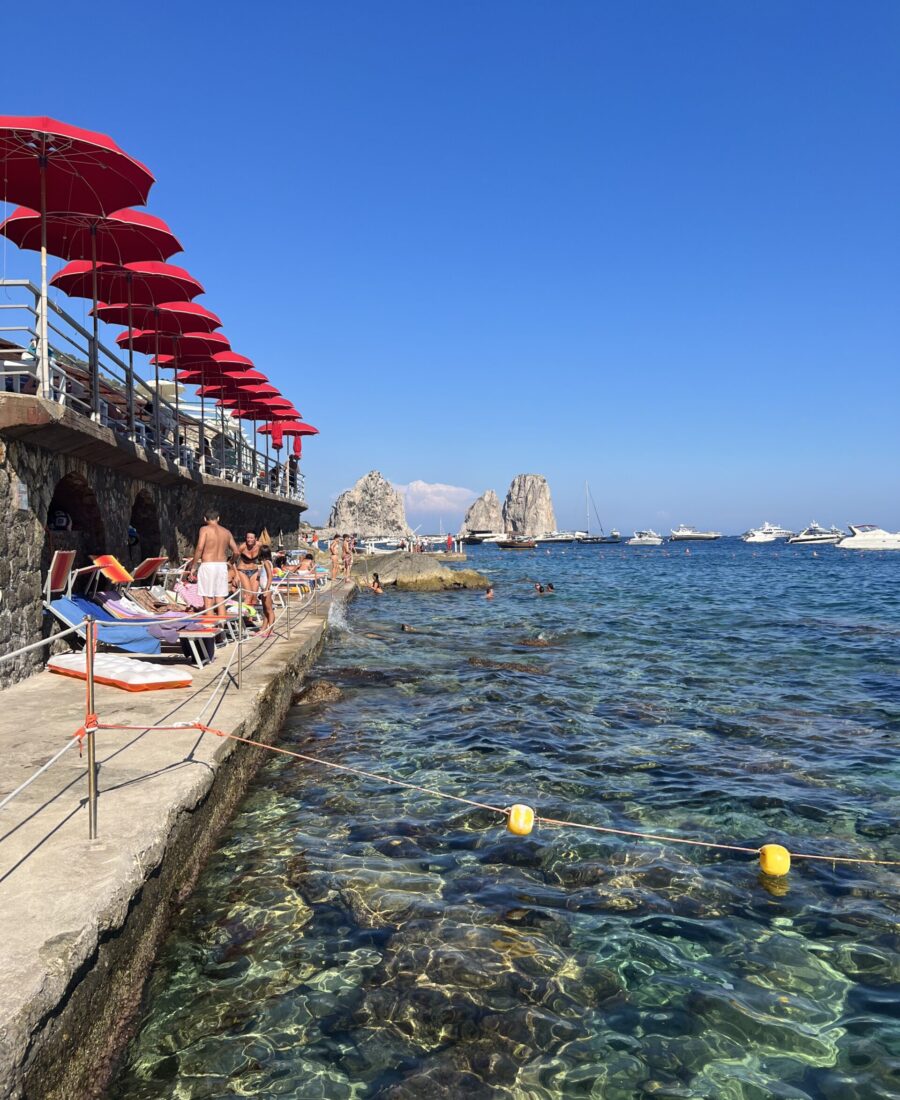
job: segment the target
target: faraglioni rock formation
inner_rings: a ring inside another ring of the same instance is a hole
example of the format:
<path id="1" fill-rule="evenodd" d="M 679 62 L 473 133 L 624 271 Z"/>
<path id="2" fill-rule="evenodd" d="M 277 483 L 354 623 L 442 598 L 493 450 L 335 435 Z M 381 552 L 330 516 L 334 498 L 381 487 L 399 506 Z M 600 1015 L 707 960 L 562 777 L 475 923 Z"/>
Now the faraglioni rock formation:
<path id="1" fill-rule="evenodd" d="M 459 537 L 464 537 L 471 532 L 478 531 L 487 531 L 499 533 L 504 531 L 500 501 L 493 489 L 489 489 L 472 503 L 467 511 L 459 533 Z"/>
<path id="2" fill-rule="evenodd" d="M 506 532 L 516 535 L 539 535 L 557 530 L 556 521 L 548 483 L 542 475 L 532 474 L 519 474 L 513 480 L 510 486 L 502 509 L 503 527 Z"/>
<path id="3" fill-rule="evenodd" d="M 357 481 L 353 488 L 344 492 L 337 498 L 329 516 L 328 527 L 342 533 L 357 534 L 364 537 L 405 536 L 409 534 L 409 527 L 406 519 L 403 498 L 379 471 L 371 471 Z"/>

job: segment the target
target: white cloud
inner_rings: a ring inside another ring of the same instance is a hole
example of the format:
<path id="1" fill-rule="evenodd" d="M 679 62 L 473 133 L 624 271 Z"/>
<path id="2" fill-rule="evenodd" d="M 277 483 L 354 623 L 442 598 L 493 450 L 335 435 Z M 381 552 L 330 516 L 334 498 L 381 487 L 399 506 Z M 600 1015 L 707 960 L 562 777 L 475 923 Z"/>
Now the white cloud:
<path id="1" fill-rule="evenodd" d="M 394 484 L 394 488 L 403 495 L 407 512 L 419 514 L 423 513 L 441 515 L 462 512 L 479 494 L 467 488 L 440 483 L 429 483 L 419 480 L 415 480 L 406 485 Z"/>

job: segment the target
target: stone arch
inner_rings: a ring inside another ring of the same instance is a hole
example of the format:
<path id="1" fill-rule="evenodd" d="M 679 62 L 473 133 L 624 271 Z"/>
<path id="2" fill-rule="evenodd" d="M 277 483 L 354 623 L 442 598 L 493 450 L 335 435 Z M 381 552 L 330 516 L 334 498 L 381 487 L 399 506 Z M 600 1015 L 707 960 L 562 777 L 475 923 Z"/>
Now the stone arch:
<path id="1" fill-rule="evenodd" d="M 48 567 L 54 551 L 58 549 L 76 549 L 75 567 L 90 564 L 90 556 L 103 553 L 107 550 L 105 528 L 97 497 L 86 479 L 78 473 L 69 472 L 56 483 L 48 509 L 45 524 L 46 533 L 42 565 L 44 569 Z"/>
<path id="2" fill-rule="evenodd" d="M 146 489 L 140 489 L 135 496 L 129 521 L 129 541 L 128 550 L 131 563 L 135 564 L 147 557 L 158 555 L 164 551 L 157 503 L 150 491 Z"/>

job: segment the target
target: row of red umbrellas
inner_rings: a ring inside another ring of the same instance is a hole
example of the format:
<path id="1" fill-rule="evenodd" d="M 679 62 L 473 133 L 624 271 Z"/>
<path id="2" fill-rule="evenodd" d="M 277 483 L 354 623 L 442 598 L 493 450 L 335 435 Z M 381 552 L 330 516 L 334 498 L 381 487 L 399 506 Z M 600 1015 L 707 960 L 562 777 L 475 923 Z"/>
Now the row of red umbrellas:
<path id="1" fill-rule="evenodd" d="M 41 303 L 38 339 L 41 381 L 45 393 L 49 377 L 49 345 L 47 337 L 47 253 L 70 261 L 48 283 L 69 295 L 92 299 L 91 385 L 93 409 L 98 407 L 99 369 L 97 359 L 99 320 L 127 326 L 116 342 L 128 353 L 127 391 L 130 429 L 134 427 L 133 353 L 150 354 L 156 374 L 156 439 L 160 439 L 159 369 L 176 369 L 176 381 L 197 386 L 201 401 L 201 434 L 205 417 L 205 398 L 212 398 L 221 409 L 224 434 L 224 413 L 262 425 L 260 429 L 279 448 L 285 435 L 293 435 L 298 456 L 303 435 L 316 434 L 316 429 L 302 421 L 300 413 L 254 366 L 252 361 L 233 352 L 217 315 L 192 300 L 204 292 L 202 284 L 185 270 L 167 261 L 183 247 L 163 220 L 131 207 L 145 204 L 155 178 L 143 164 L 128 155 L 107 135 L 85 130 L 48 118 L 0 116 L 0 200 L 22 204 L 0 225 L 0 232 L 22 248 L 41 251 Z M 178 388 L 176 384 L 176 444 L 178 433 Z"/>

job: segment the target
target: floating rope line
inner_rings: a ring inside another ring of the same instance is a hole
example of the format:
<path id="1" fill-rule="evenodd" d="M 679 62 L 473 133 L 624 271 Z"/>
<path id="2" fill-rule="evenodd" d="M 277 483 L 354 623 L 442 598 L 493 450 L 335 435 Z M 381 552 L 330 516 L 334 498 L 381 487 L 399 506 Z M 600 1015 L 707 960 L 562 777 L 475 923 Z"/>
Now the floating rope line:
<path id="1" fill-rule="evenodd" d="M 207 726 L 200 721 L 164 726 L 126 726 L 99 724 L 101 729 L 158 730 L 177 730 L 194 729 L 312 764 L 355 775 L 495 813 L 510 820 L 516 816 L 515 812 L 523 807 L 513 806 L 504 808 L 478 800 L 460 796 L 352 766 L 337 763 Z M 607 834 L 732 852 L 765 857 L 766 849 L 781 848 L 775 845 L 752 847 L 597 825 L 581 822 L 532 815 L 533 822 L 555 827 L 584 829 Z M 900 866 L 900 860 L 893 860 L 790 852 L 790 858 L 814 860 L 822 862 L 887 866 Z"/>

